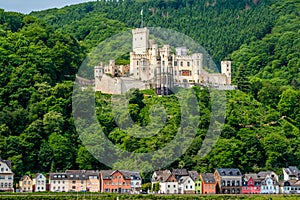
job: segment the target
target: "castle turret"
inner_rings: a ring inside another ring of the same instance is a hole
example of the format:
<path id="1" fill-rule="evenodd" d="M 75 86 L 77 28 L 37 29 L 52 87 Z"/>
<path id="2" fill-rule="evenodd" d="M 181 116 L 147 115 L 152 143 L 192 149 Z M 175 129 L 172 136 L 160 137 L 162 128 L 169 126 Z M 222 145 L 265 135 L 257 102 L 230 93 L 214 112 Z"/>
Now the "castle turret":
<path id="1" fill-rule="evenodd" d="M 221 73 L 226 75 L 227 79 L 226 84 L 229 85 L 231 84 L 231 61 L 221 61 Z"/>

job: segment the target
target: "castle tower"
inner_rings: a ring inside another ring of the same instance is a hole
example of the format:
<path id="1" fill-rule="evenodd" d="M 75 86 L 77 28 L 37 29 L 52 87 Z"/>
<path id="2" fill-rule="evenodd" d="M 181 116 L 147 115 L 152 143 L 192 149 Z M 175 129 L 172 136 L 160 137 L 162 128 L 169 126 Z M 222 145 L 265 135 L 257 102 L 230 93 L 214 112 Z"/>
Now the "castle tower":
<path id="1" fill-rule="evenodd" d="M 231 61 L 221 61 L 221 73 L 226 75 L 227 79 L 226 84 L 229 85 L 231 84 Z"/>
<path id="2" fill-rule="evenodd" d="M 193 73 L 192 71 L 194 81 L 196 82 L 194 83 L 200 83 L 202 81 L 201 76 L 203 72 L 203 65 L 202 67 L 203 61 L 203 54 L 201 53 L 195 53 L 192 55 L 193 65 Z"/>
<path id="3" fill-rule="evenodd" d="M 146 28 L 137 28 L 132 30 L 133 40 L 132 42 L 133 52 L 135 52 L 135 54 L 145 54 L 147 52 L 149 45 L 149 30 Z"/>
<path id="4" fill-rule="evenodd" d="M 103 77 L 104 71 L 104 63 L 102 62 L 101 61 L 100 66 L 96 66 L 94 67 L 94 71 L 95 87 L 95 91 L 101 91 L 101 85 L 100 85 L 102 77 Z"/>

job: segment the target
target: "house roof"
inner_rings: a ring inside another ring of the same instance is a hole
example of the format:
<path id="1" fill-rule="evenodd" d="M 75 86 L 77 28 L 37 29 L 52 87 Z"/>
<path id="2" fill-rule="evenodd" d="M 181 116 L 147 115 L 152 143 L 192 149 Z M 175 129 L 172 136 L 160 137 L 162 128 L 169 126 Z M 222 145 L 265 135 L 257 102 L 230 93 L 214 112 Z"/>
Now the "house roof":
<path id="1" fill-rule="evenodd" d="M 19 180 L 22 181 L 26 179 L 30 179 L 31 181 L 31 178 L 27 175 L 25 175 Z"/>
<path id="2" fill-rule="evenodd" d="M 9 160 L 3 160 L 0 156 L 0 162 L 6 163 L 9 168 L 11 169 L 11 161 Z"/>
<path id="3" fill-rule="evenodd" d="M 139 172 L 135 172 L 124 170 L 101 170 L 100 172 L 102 175 L 102 179 L 111 179 L 111 177 L 114 173 L 118 171 L 119 172 L 123 175 L 124 179 L 131 179 L 131 175 L 133 174 L 133 175 L 137 176 L 137 173 Z"/>
<path id="4" fill-rule="evenodd" d="M 86 180 L 87 178 L 85 171 L 86 170 L 66 170 L 65 173 L 67 176 L 69 180 Z"/>
<path id="5" fill-rule="evenodd" d="M 189 174 L 187 170 L 188 169 L 172 169 L 172 174 L 176 175 L 175 176 L 179 175 L 180 176 L 188 176 Z"/>
<path id="6" fill-rule="evenodd" d="M 110 179 L 111 178 L 111 174 L 115 171 L 113 170 L 101 170 L 100 172 L 101 174 L 101 178 L 104 179 Z"/>
<path id="7" fill-rule="evenodd" d="M 191 177 L 189 176 L 182 176 L 178 181 L 179 184 L 181 184 L 185 182 L 189 179 L 191 179 Z"/>
<path id="8" fill-rule="evenodd" d="M 173 174 L 169 171 L 171 170 L 158 170 L 160 171 L 155 171 L 152 177 L 152 181 L 165 182 L 169 179 L 168 178 Z M 155 175 L 157 176 L 154 176 Z"/>
<path id="9" fill-rule="evenodd" d="M 128 173 L 131 179 L 134 180 L 141 180 L 142 179 L 140 173 L 136 171 L 121 170 L 122 173 Z"/>
<path id="10" fill-rule="evenodd" d="M 193 181 L 197 181 L 201 179 L 200 178 L 199 175 L 197 171 L 188 171 L 189 175 L 192 179 Z"/>
<path id="11" fill-rule="evenodd" d="M 68 180 L 68 177 L 66 173 L 62 172 L 60 173 L 50 173 L 49 178 L 51 180 Z"/>
<path id="12" fill-rule="evenodd" d="M 300 172 L 298 168 L 295 166 L 290 166 L 287 168 L 282 169 L 290 176 L 292 176 L 299 177 L 300 176 Z"/>
<path id="13" fill-rule="evenodd" d="M 250 178 L 251 176 L 253 180 L 261 180 L 256 173 L 252 173 L 250 174 L 244 174 L 244 176 L 243 176 L 246 181 L 248 181 Z"/>
<path id="14" fill-rule="evenodd" d="M 277 174 L 272 171 L 264 171 L 260 172 L 257 174 L 258 178 L 262 180 L 266 178 L 268 175 L 271 179 L 275 179 L 273 180 L 278 181 L 277 178 Z"/>
<path id="15" fill-rule="evenodd" d="M 34 177 L 32 178 L 35 179 L 40 175 L 41 175 L 45 176 L 41 173 L 36 173 Z"/>
<path id="16" fill-rule="evenodd" d="M 96 170 L 86 170 L 85 172 L 87 177 L 90 176 L 97 176 L 98 179 L 100 176 L 100 171 Z"/>
<path id="17" fill-rule="evenodd" d="M 220 176 L 242 176 L 242 174 L 238 168 L 218 168 L 220 169 L 216 169 L 216 170 Z"/>
<path id="18" fill-rule="evenodd" d="M 300 187 L 300 180 L 291 180 L 287 181 L 282 181 L 278 183 L 281 187 L 286 186 L 295 186 Z"/>
<path id="19" fill-rule="evenodd" d="M 205 183 L 215 183 L 215 181 L 216 183 L 215 178 L 213 173 L 201 173 L 202 181 Z"/>

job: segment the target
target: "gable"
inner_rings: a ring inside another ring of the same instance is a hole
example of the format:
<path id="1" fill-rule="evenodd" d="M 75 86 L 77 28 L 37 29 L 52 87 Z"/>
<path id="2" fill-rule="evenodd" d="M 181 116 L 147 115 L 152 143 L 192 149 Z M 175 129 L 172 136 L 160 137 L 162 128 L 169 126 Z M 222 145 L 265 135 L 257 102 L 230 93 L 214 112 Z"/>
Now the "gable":
<path id="1" fill-rule="evenodd" d="M 166 180 L 165 182 L 177 182 L 177 180 L 173 174 L 170 174 L 170 175 Z"/>
<path id="2" fill-rule="evenodd" d="M 7 164 L 6 162 L 0 161 L 0 173 L 12 173 L 12 172 L 10 168 Z"/>

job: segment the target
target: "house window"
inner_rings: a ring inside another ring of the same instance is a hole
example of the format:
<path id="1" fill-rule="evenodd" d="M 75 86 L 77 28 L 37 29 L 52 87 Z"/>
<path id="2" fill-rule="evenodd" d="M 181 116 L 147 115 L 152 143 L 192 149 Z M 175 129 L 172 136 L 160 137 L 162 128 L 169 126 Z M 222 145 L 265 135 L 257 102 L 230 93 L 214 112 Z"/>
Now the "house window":
<path id="1" fill-rule="evenodd" d="M 233 187 L 235 185 L 235 181 L 233 179 L 232 184 Z"/>
<path id="2" fill-rule="evenodd" d="M 230 186 L 230 181 L 227 181 L 227 186 Z"/>
<path id="3" fill-rule="evenodd" d="M 177 61 L 174 61 L 174 66 L 177 66 Z"/>
<path id="4" fill-rule="evenodd" d="M 222 181 L 222 186 L 225 186 L 225 181 Z"/>
<path id="5" fill-rule="evenodd" d="M 189 67 L 190 66 L 190 62 L 187 62 L 187 66 Z"/>
<path id="6" fill-rule="evenodd" d="M 181 66 L 183 66 L 183 62 L 181 60 L 180 65 Z"/>
<path id="7" fill-rule="evenodd" d="M 170 188 L 170 185 L 168 185 L 168 188 Z"/>

